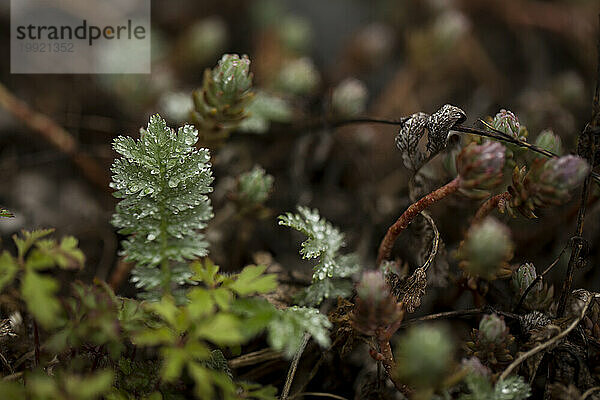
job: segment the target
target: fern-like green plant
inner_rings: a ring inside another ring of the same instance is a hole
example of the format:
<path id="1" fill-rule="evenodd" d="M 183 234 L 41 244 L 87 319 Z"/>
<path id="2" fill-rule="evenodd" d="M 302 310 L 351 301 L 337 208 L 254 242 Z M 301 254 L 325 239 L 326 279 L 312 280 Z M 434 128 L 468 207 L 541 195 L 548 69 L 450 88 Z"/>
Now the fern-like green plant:
<path id="1" fill-rule="evenodd" d="M 356 254 L 343 255 L 339 253 L 341 248 L 345 245 L 343 233 L 329 222 L 321 218 L 317 210 L 312 210 L 308 208 L 299 206 L 297 214 L 289 213 L 279 216 L 279 224 L 290 227 L 306 235 L 308 239 L 302 243 L 300 253 L 305 259 L 318 259 L 318 263 L 313 268 L 312 283 L 298 299 L 299 304 L 314 306 L 319 304 L 325 299 L 341 296 L 346 298 L 352 291 L 352 282 L 348 278 L 357 272 L 360 268 Z"/>
<path id="2" fill-rule="evenodd" d="M 208 255 L 207 243 L 200 231 L 214 214 L 207 194 L 212 191 L 211 184 L 213 180 L 208 149 L 195 149 L 198 133 L 192 126 L 186 125 L 175 131 L 167 126 L 166 122 L 158 115 L 153 115 L 146 129 L 142 129 L 139 141 L 129 137 L 119 136 L 114 141 L 113 147 L 122 157 L 115 160 L 112 166 L 113 178 L 111 185 L 116 191 L 113 196 L 122 199 L 117 206 L 112 221 L 121 234 L 130 235 L 124 242 L 122 253 L 127 260 L 136 263 L 132 279 L 138 288 L 144 289 L 146 298 L 156 299 L 160 293 L 167 294 L 172 292 L 173 286 L 178 287 L 186 283 L 191 275 L 185 261 Z"/>

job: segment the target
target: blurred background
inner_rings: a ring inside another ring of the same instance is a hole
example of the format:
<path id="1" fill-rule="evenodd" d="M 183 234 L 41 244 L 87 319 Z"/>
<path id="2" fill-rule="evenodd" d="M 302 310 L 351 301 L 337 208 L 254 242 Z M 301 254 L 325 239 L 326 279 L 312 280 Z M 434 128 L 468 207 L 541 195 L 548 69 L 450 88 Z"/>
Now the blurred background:
<path id="1" fill-rule="evenodd" d="M 277 225 L 276 216 L 300 204 L 312 207 L 347 233 L 348 249 L 358 251 L 366 266 L 373 266 L 377 247 L 386 230 L 410 202 L 409 175 L 393 142 L 397 127 L 384 125 L 355 124 L 339 128 L 330 127 L 329 115 L 362 115 L 395 119 L 420 111 L 432 113 L 448 102 L 465 110 L 469 125 L 504 108 L 514 111 L 533 139 L 546 127 L 560 135 L 566 153 L 575 150 L 577 136 L 589 119 L 596 72 L 596 42 L 600 2 L 593 0 L 412 0 L 360 0 L 152 1 L 152 73 L 148 75 L 11 75 L 9 57 L 10 1 L 0 2 L 0 81 L 8 91 L 64 128 L 73 139 L 71 151 L 34 130 L 0 106 L 0 204 L 14 212 L 17 218 L 1 222 L 0 231 L 5 246 L 10 246 L 10 235 L 23 228 L 55 227 L 59 235 L 70 234 L 78 237 L 88 263 L 80 278 L 111 279 L 119 263 L 119 236 L 109 222 L 116 202 L 108 185 L 113 157 L 111 142 L 118 135 L 138 136 L 139 128 L 146 125 L 150 115 L 158 112 L 176 127 L 189 119 L 192 91 L 201 86 L 204 69 L 214 67 L 223 53 L 248 54 L 258 99 L 252 104 L 251 115 L 226 141 L 212 148 L 215 179 L 212 201 L 216 215 L 208 229 L 212 259 L 226 270 L 239 270 L 243 265 L 260 260 L 304 271 L 297 254 L 299 237 Z M 502 217 L 510 223 L 517 246 L 514 262 L 533 261 L 543 269 L 560 251 L 573 231 L 576 201 L 562 208 L 545 211 L 537 221 Z M 276 179 L 267 207 L 259 216 L 239 215 L 232 204 L 238 175 L 251 169 L 258 164 Z M 478 203 L 455 196 L 431 210 L 446 245 L 450 268 L 456 269 L 451 257 Z M 597 186 L 586 224 L 586 235 L 592 246 L 587 272 L 577 275 L 591 287 L 600 277 L 589 266 L 599 263 L 600 213 Z M 447 182 L 453 173 L 441 155 L 424 171 L 432 188 Z M 410 233 L 402 235 L 397 254 L 411 266 L 419 264 Z M 121 293 L 130 293 L 132 288 L 122 279 Z"/>

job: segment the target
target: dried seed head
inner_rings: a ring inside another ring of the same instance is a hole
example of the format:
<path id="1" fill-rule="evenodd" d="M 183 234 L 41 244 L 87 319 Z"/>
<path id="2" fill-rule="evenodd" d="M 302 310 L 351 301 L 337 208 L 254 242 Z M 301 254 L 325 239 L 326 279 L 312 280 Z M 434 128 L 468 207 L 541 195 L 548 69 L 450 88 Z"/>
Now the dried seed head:
<path id="1" fill-rule="evenodd" d="M 487 142 L 481 145 L 471 143 L 463 149 L 457 158 L 457 170 L 460 177 L 460 183 L 461 189 L 468 190 L 476 189 L 485 190 L 491 189 L 499 184 L 502 179 L 502 172 L 505 162 L 505 150 L 504 146 L 496 142 Z"/>

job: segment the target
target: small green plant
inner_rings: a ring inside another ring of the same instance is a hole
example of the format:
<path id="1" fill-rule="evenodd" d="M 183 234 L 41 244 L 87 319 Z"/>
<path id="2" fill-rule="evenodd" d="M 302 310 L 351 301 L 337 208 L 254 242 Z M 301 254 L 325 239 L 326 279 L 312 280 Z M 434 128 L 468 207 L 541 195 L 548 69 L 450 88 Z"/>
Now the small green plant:
<path id="1" fill-rule="evenodd" d="M 115 197 L 122 199 L 117 206 L 112 221 L 121 234 L 130 235 L 124 242 L 122 254 L 126 256 L 126 260 L 135 262 L 132 281 L 144 291 L 143 297 L 156 300 L 163 294 L 171 294 L 173 290 L 186 284 L 191 274 L 185 262 L 208 254 L 207 244 L 200 230 L 206 226 L 206 222 L 213 216 L 210 201 L 206 194 L 211 192 L 212 174 L 208 149 L 195 149 L 198 133 L 192 126 L 186 125 L 175 131 L 167 126 L 165 121 L 156 114 L 151 119 L 146 129 L 142 129 L 138 140 L 122 136 L 115 139 L 113 147 L 122 157 L 116 160 L 112 165 L 113 179 L 111 186 L 116 190 Z"/>
<path id="2" fill-rule="evenodd" d="M 313 306 L 318 305 L 325 299 L 341 296 L 346 297 L 351 293 L 352 285 L 351 281 L 347 279 L 357 272 L 360 268 L 355 255 L 351 254 L 343 255 L 338 252 L 344 245 L 344 235 L 329 222 L 321 218 L 317 210 L 312 210 L 308 208 L 299 206 L 297 214 L 288 213 L 279 217 L 279 224 L 293 228 L 307 236 L 307 240 L 302 243 L 300 253 L 305 259 L 318 259 L 318 263 L 313 268 L 312 283 L 302 294 L 298 300 L 300 304 Z"/>

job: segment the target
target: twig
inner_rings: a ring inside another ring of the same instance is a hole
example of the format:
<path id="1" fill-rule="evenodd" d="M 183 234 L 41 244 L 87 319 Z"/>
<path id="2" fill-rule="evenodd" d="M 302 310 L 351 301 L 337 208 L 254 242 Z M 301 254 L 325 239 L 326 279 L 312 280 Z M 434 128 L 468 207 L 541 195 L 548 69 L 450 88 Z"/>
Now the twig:
<path id="1" fill-rule="evenodd" d="M 328 393 L 320 392 L 304 392 L 296 395 L 293 398 L 309 396 L 321 397 L 325 397 L 340 400 L 349 400 L 344 397 L 337 395 Z"/>
<path id="2" fill-rule="evenodd" d="M 584 400 L 595 392 L 598 391 L 600 391 L 600 386 L 595 386 L 585 391 L 582 395 L 579 400 Z"/>
<path id="3" fill-rule="evenodd" d="M 0 351 L 0 358 L 5 365 L 7 367 L 11 374 L 14 374 L 15 371 L 14 370 L 8 361 L 2 353 Z"/>
<path id="4" fill-rule="evenodd" d="M 600 127 L 600 34 L 597 40 L 597 68 L 596 85 L 592 105 L 592 116 L 590 121 L 579 135 L 578 144 L 582 144 L 581 148 L 578 148 L 578 152 L 585 155 L 590 166 L 590 172 L 584 181 L 578 214 L 575 236 L 582 237 L 587 201 L 589 194 L 598 143 L 600 136 L 597 131 Z M 580 259 L 580 254 L 583 247 L 581 242 L 577 243 L 573 242 L 571 254 L 567 268 L 566 276 L 559 300 L 557 311 L 557 316 L 560 317 L 564 314 L 568 295 L 570 293 L 574 272 L 576 262 Z M 589 136 L 589 140 L 583 140 L 585 136 Z M 585 142 L 589 148 L 583 148 Z"/>
<path id="5" fill-rule="evenodd" d="M 307 331 L 304 335 L 300 346 L 293 358 L 289 369 L 284 387 L 282 391 L 281 400 L 287 400 L 295 374 L 301 357 L 306 347 L 311 336 Z"/>
<path id="6" fill-rule="evenodd" d="M 487 201 L 483 203 L 477 211 L 473 219 L 472 224 L 477 223 L 482 220 L 491 212 L 495 209 L 503 202 L 510 201 L 511 197 L 512 197 L 509 192 L 505 192 L 491 197 Z"/>
<path id="7" fill-rule="evenodd" d="M 16 98 L 4 85 L 0 83 L 0 107 L 6 108 L 5 109 L 61 152 L 68 155 L 79 168 L 84 176 L 91 182 L 105 191 L 109 191 L 109 181 L 108 176 L 103 168 L 92 158 L 78 149 L 79 145 L 72 135 L 54 121 L 45 115 L 33 110 L 24 102 Z"/>
<path id="8" fill-rule="evenodd" d="M 406 229 L 412 220 L 429 206 L 436 202 L 453 193 L 459 189 L 460 178 L 458 176 L 445 185 L 430 193 L 411 205 L 388 230 L 380 245 L 376 265 L 380 265 L 385 260 L 389 258 L 395 241 L 401 232 Z"/>
<path id="9" fill-rule="evenodd" d="M 406 327 L 419 322 L 450 318 L 469 316 L 476 316 L 486 312 L 485 308 L 476 308 L 474 309 L 462 310 L 450 311 L 427 315 L 422 317 L 414 318 L 404 321 L 402 327 Z"/>
<path id="10" fill-rule="evenodd" d="M 229 367 L 233 369 L 253 365 L 267 361 L 278 359 L 282 357 L 282 353 L 268 348 L 242 355 L 238 357 L 232 359 L 228 361 Z"/>
<path id="11" fill-rule="evenodd" d="M 581 321 L 584 317 L 590 305 L 593 298 L 600 297 L 600 295 L 587 292 L 587 298 L 579 316 L 569 325 L 569 327 L 547 341 L 522 354 L 507 367 L 500 376 L 498 380 L 503 380 L 507 378 L 514 369 L 527 359 L 545 349 L 556 343 L 571 332 Z"/>
<path id="12" fill-rule="evenodd" d="M 558 256 L 552 263 L 552 264 L 545 269 L 541 274 L 536 276 L 536 278 L 530 283 L 521 296 L 516 306 L 513 311 L 513 312 L 517 313 L 520 309 L 525 299 L 529 293 L 536 284 L 541 281 L 544 276 L 558 263 L 560 259 L 567 249 L 568 245 L 565 245 Z"/>

